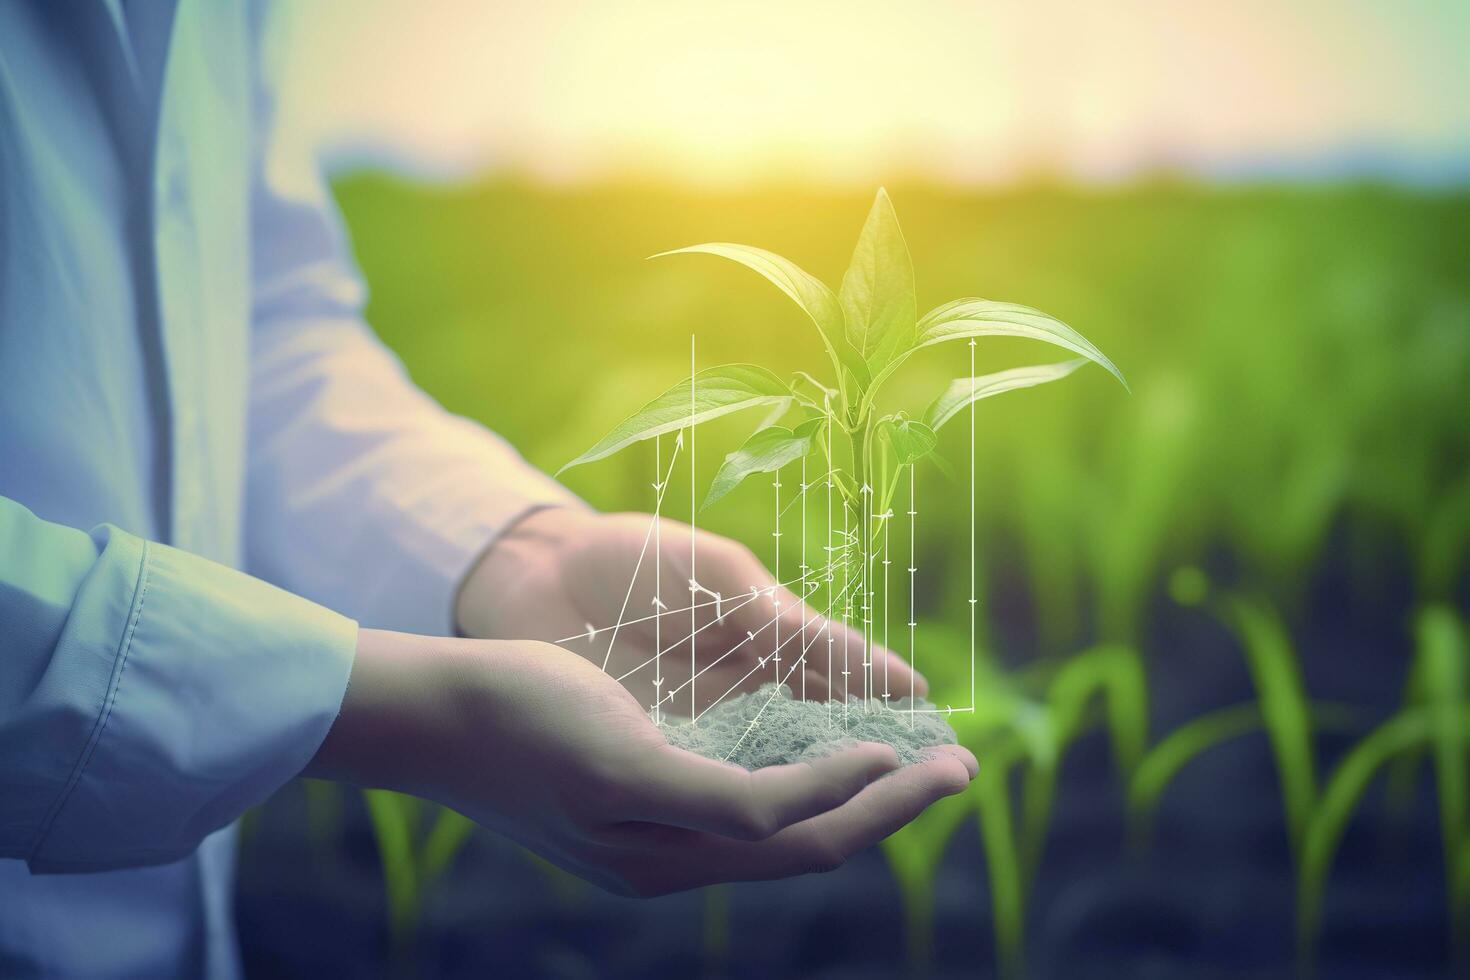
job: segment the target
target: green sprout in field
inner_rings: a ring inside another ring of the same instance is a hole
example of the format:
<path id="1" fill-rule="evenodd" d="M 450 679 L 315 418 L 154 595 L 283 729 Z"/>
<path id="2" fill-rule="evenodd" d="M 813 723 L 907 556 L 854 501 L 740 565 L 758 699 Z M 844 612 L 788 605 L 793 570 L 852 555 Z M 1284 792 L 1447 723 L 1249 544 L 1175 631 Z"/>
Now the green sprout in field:
<path id="1" fill-rule="evenodd" d="M 1202 573 L 1192 567 L 1175 573 L 1170 590 L 1181 603 L 1205 605 L 1238 635 L 1257 694 L 1257 702 L 1216 710 L 1182 726 L 1152 749 L 1137 767 L 1128 792 L 1136 828 L 1144 836 L 1166 786 L 1187 763 L 1218 744 L 1261 730 L 1267 735 L 1276 764 L 1297 883 L 1296 927 L 1300 973 L 1310 975 L 1315 967 L 1315 949 L 1322 929 L 1325 895 L 1331 868 L 1345 829 L 1376 775 L 1404 763 L 1411 782 L 1418 758 L 1429 757 L 1437 786 L 1451 949 L 1457 966 L 1470 962 L 1470 871 L 1470 730 L 1470 646 L 1463 623 L 1451 608 L 1434 604 L 1420 611 L 1416 623 L 1418 647 L 1412 663 L 1406 703 L 1398 712 L 1359 739 L 1323 781 L 1316 766 L 1315 730 L 1353 731 L 1357 726 L 1351 709 L 1309 700 L 1294 647 L 1282 621 L 1266 600 L 1230 594 L 1212 595 Z"/>
<path id="2" fill-rule="evenodd" d="M 873 542 L 891 511 L 904 471 L 935 452 L 938 431 L 979 399 L 1060 379 L 1092 360 L 1127 386 L 1115 365 L 1087 339 L 1059 320 L 1029 307 L 968 297 L 945 303 L 919 317 L 911 258 L 888 194 L 880 188 L 837 293 L 789 261 L 766 250 L 727 243 L 701 244 L 654 256 L 701 253 L 725 257 L 761 274 L 797 304 L 816 327 L 829 359 L 828 382 L 802 370 L 786 381 L 755 364 L 727 364 L 698 372 L 659 395 L 562 469 L 602 459 L 630 446 L 749 408 L 766 408 L 765 421 L 720 465 L 702 505 L 711 506 L 752 475 L 772 472 L 810 457 L 821 457 L 830 487 L 860 541 L 839 559 L 850 566 L 874 555 Z M 996 765 L 971 795 L 973 806 L 957 801 L 917 821 L 889 850 L 906 894 L 911 951 L 916 962 L 924 961 L 931 925 L 924 893 L 947 840 L 965 815 L 980 810 L 992 871 L 996 926 L 1002 961 L 1019 968 L 1022 895 L 1039 853 L 1055 778 L 1054 760 L 1082 726 L 1082 709 L 1095 690 L 1107 697 L 1131 695 L 1132 663 L 1117 663 L 1112 651 L 1097 651 L 1063 671 L 1052 693 L 1061 731 L 1053 740 L 1038 732 L 1035 711 L 1017 716 L 1017 696 L 999 680 L 980 691 L 960 727 L 977 745 L 1000 732 L 1003 750 L 986 755 Z M 403 956 L 412 945 L 424 894 L 446 870 L 472 825 L 453 811 L 443 811 L 425 836 L 418 801 L 383 791 L 368 791 L 367 800 L 384 862 L 395 946 Z M 930 346 L 988 336 L 1035 339 L 1078 355 L 1071 360 L 954 379 L 917 415 L 879 410 L 879 392 L 913 353 Z M 1038 752 L 1047 758 L 1028 785 L 1021 839 L 1011 832 L 1006 775 L 1015 763 Z M 1115 722 L 1128 713 L 1114 706 Z"/>
<path id="3" fill-rule="evenodd" d="M 725 243 L 695 245 L 654 256 L 701 253 L 730 259 L 762 275 L 799 306 L 818 331 L 828 358 L 827 379 L 799 371 L 788 381 L 755 364 L 730 364 L 699 371 L 649 402 L 562 469 L 602 459 L 629 446 L 749 408 L 764 408 L 767 417 L 740 447 L 725 457 L 704 500 L 707 508 L 747 479 L 815 456 L 856 539 L 838 558 L 848 564 L 874 561 L 874 542 L 886 529 L 905 470 L 934 453 L 940 429 L 983 398 L 1060 379 L 1091 360 L 1127 386 L 1121 373 L 1101 351 L 1062 321 L 1029 307 L 974 298 L 950 301 L 919 317 L 912 261 L 890 198 L 879 190 L 837 293 L 783 257 L 757 248 Z M 991 862 L 996 926 L 1001 958 L 1013 974 L 1019 969 L 1022 894 L 1039 858 L 1056 777 L 1055 759 L 1079 732 L 1095 692 L 1107 702 L 1123 767 L 1130 767 L 1145 737 L 1141 666 L 1131 651 L 1099 650 L 1064 670 L 1052 694 L 1056 719 L 1055 744 L 1028 778 L 1020 841 L 1011 830 L 1007 775 L 1013 762 L 1030 757 L 1031 738 L 1011 730 L 1005 765 L 994 752 L 985 756 L 993 774 L 984 774 L 974 793 Z M 911 957 L 919 964 L 927 958 L 932 922 L 925 893 L 945 843 L 968 808 L 957 801 L 920 820 L 887 849 L 905 893 Z M 961 339 L 971 346 L 970 375 L 952 380 L 922 412 L 884 411 L 878 399 L 886 383 L 918 350 Z M 1078 356 L 1058 362 L 974 376 L 975 339 L 993 336 L 1039 340 Z M 977 737 L 1017 726 L 1011 695 L 980 690 L 959 728 Z"/>
<path id="4" fill-rule="evenodd" d="M 765 408 L 767 419 L 719 468 L 703 504 L 707 508 L 753 474 L 776 472 L 788 464 L 813 456 L 823 457 L 828 480 L 860 536 L 855 553 L 872 556 L 874 536 L 890 513 L 902 471 L 935 452 L 938 430 L 979 399 L 1060 379 L 1091 360 L 1127 385 L 1116 366 L 1086 338 L 1056 318 L 1029 307 L 974 298 L 956 299 L 919 316 L 912 262 L 891 201 L 880 188 L 860 235 L 850 263 L 837 293 L 787 259 L 756 247 L 724 243 L 694 245 L 655 256 L 702 253 L 732 260 L 762 275 L 799 306 L 815 327 L 827 353 L 829 373 L 825 381 L 803 370 L 788 381 L 755 364 L 729 364 L 702 370 L 659 395 L 568 464 L 564 469 L 601 459 L 632 445 L 745 409 Z M 920 414 L 880 411 L 878 398 L 886 383 L 916 351 L 948 342 L 994 336 L 1039 340 L 1079 356 L 1070 360 L 954 379 Z"/>

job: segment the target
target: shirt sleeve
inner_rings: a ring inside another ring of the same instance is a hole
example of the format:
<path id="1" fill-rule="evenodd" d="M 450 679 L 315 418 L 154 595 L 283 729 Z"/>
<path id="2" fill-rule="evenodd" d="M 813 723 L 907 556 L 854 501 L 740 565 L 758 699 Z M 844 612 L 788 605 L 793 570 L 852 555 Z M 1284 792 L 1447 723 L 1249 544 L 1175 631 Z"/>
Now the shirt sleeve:
<path id="1" fill-rule="evenodd" d="M 350 675 L 357 627 L 346 618 L 235 570 L 105 525 L 86 532 L 41 520 L 15 501 L 0 497 L 0 857 L 25 859 L 33 872 L 95 871 L 176 861 L 193 851 L 202 839 L 272 793 L 307 765 L 336 717 Z"/>
<path id="2" fill-rule="evenodd" d="M 571 493 L 524 461 L 508 444 L 482 426 L 446 411 L 412 383 L 397 359 L 378 340 L 360 317 L 365 291 L 348 253 L 344 232 L 308 146 L 276 114 L 269 51 L 264 51 L 256 104 L 256 156 L 252 193 L 253 319 L 246 530 L 247 566 L 252 572 L 376 627 L 439 635 L 454 633 L 452 607 L 458 584 L 499 533 L 533 510 L 552 505 L 581 505 Z"/>

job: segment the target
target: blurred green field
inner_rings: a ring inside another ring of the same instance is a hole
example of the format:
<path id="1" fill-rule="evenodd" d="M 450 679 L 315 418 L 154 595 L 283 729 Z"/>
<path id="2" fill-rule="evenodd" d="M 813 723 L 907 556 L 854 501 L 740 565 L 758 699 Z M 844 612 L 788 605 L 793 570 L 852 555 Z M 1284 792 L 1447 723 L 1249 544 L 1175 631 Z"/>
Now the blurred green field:
<path id="1" fill-rule="evenodd" d="M 1324 920 L 1354 936 L 1364 920 L 1334 905 L 1331 876 L 1345 829 L 1357 813 L 1408 834 L 1424 759 L 1432 757 L 1448 930 L 1470 964 L 1470 630 L 1470 403 L 1470 195 L 1427 195 L 1368 186 L 1221 189 L 1161 182 L 1102 192 L 1041 185 L 999 193 L 963 193 L 916 186 L 890 187 L 915 262 L 921 310 L 964 295 L 1027 304 L 1069 321 L 1129 376 L 1131 395 L 1095 367 L 1057 384 L 981 402 L 975 413 L 981 655 L 976 704 L 949 719 L 982 762 L 971 791 L 935 807 L 882 845 L 902 900 L 909 965 L 920 970 L 935 957 L 937 876 L 951 842 L 971 817 L 980 830 L 994 954 L 1003 975 L 1020 976 L 1052 822 L 1088 828 L 1084 852 L 1108 851 L 1107 811 L 1124 810 L 1141 847 L 1177 774 L 1217 746 L 1266 733 L 1274 775 L 1236 771 L 1230 793 L 1236 804 L 1279 795 L 1282 850 L 1274 859 L 1241 851 L 1236 862 L 1294 882 L 1298 964 L 1311 964 Z M 871 196 L 777 187 L 720 195 L 633 184 L 554 189 L 503 179 L 462 186 L 427 186 L 361 173 L 335 184 L 371 294 L 367 317 L 421 385 L 455 411 L 484 421 L 550 472 L 580 453 L 624 417 L 688 374 L 690 333 L 697 335 L 699 367 L 753 360 L 784 375 L 827 365 L 813 326 L 769 284 L 732 265 L 684 255 L 646 263 L 645 255 L 698 242 L 727 240 L 773 249 L 835 285 Z M 959 476 L 919 464 L 918 657 L 938 703 L 964 706 L 969 695 L 967 425 L 944 429 L 940 449 Z M 423 835 L 418 804 L 382 793 L 372 801 L 397 936 L 411 935 L 421 885 L 443 872 L 471 825 L 447 811 L 436 816 L 421 858 L 394 846 Z M 603 510 L 652 506 L 653 448 L 645 444 L 568 473 L 567 484 Z M 921 351 L 885 387 L 882 408 L 920 411 L 951 378 L 967 374 L 968 350 L 961 342 Z M 771 485 L 753 479 L 700 516 L 699 524 L 738 537 L 771 561 Z M 1116 801 L 1089 804 L 1063 763 L 1073 745 L 1102 728 Z M 700 495 L 720 461 L 761 419 L 749 412 L 700 427 Z M 977 349 L 976 373 L 1062 359 L 1041 344 L 986 338 Z M 1341 875 L 1362 901 L 1401 873 L 1375 856 L 1362 878 L 1359 845 Z M 1239 654 L 1240 675 L 1195 652 L 1222 629 Z M 1166 867 L 1215 850 L 1203 837 L 1158 852 Z M 664 513 L 685 519 L 688 483 L 681 464 Z M 1362 795 L 1380 772 L 1388 772 L 1386 812 Z M 1338 645 L 1367 622 L 1372 656 Z M 1170 599 L 1196 606 L 1182 641 Z M 724 930 L 718 903 L 706 906 L 705 936 Z M 799 536 L 786 535 L 785 568 L 795 568 Z M 1202 879 L 1192 900 L 1234 886 Z M 1268 961 L 1279 967 L 1291 954 L 1266 942 Z M 1051 888 L 1072 884 L 1077 854 Z M 1326 604 L 1311 590 L 1331 581 Z M 1382 954 L 1398 965 L 1397 939 Z M 1110 887 L 1127 888 L 1118 864 Z"/>
<path id="2" fill-rule="evenodd" d="M 1331 535 L 1346 541 L 1353 573 L 1370 589 L 1386 574 L 1423 600 L 1463 595 L 1470 524 L 1470 196 L 1429 195 L 1371 187 L 1214 189 L 1163 182 L 1119 190 L 1083 191 L 1042 185 L 1001 193 L 961 193 L 920 186 L 890 187 L 916 264 L 921 310 L 960 295 L 1026 303 L 1062 317 L 1099 345 L 1130 378 L 1131 397 L 1095 367 L 1066 382 L 981 403 L 977 420 L 979 522 L 992 642 L 1013 658 L 1068 652 L 1091 640 L 1139 641 L 1146 607 L 1179 564 L 1198 563 L 1289 608 Z M 697 333 L 699 366 L 754 360 L 782 373 L 825 366 L 815 330 L 775 289 L 732 265 L 688 257 L 645 262 L 656 251 L 714 239 L 757 244 L 786 255 L 829 283 L 839 279 L 871 194 L 778 188 L 716 194 L 634 185 L 551 189 L 505 179 L 462 186 L 422 186 L 365 173 L 340 179 L 335 188 L 371 291 L 368 318 L 421 384 L 453 410 L 486 421 L 544 469 L 553 471 L 647 399 L 687 374 L 689 334 Z M 963 488 L 930 467 L 921 473 L 924 619 L 961 622 L 968 569 Z M 599 508 L 648 508 L 650 447 L 569 472 L 567 482 Z M 886 393 L 895 406 L 922 408 L 947 379 L 965 374 L 965 346 L 955 343 L 917 356 Z M 752 480 L 700 520 L 768 551 L 769 489 Z M 701 430 L 701 484 L 758 419 L 740 416 Z M 989 341 L 979 348 L 978 372 L 1057 359 L 1058 352 L 1021 342 Z M 943 433 L 947 458 L 965 462 L 963 425 Z"/>

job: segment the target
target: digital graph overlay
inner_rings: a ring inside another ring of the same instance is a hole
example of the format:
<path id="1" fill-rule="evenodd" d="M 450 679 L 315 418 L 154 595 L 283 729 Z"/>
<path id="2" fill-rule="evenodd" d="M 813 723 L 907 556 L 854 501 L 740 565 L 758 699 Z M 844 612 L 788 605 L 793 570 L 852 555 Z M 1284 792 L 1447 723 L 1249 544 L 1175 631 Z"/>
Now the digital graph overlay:
<path id="1" fill-rule="evenodd" d="M 857 508 L 834 496 L 831 408 L 826 408 L 826 473 L 809 480 L 807 456 L 799 460 L 800 483 L 783 499 L 783 472 L 798 465 L 790 462 L 771 473 L 772 502 L 771 561 L 775 584 L 753 583 L 739 595 L 725 595 L 698 581 L 696 345 L 690 337 L 690 422 L 669 439 L 654 437 L 653 507 L 641 548 L 634 563 L 616 621 L 607 625 L 585 624 L 584 631 L 556 642 L 606 644 L 601 665 L 609 673 L 620 634 L 627 626 L 653 624 L 653 656 L 615 676 L 621 682 L 652 666 L 648 710 L 655 724 L 668 724 L 671 715 L 695 724 L 717 704 L 747 688 L 752 679 L 776 681 L 777 689 L 755 714 L 729 755 L 758 727 L 766 707 L 799 677 L 793 692 L 805 699 L 808 656 L 825 658 L 829 688 L 828 722 L 845 728 L 854 692 L 865 710 L 890 710 L 911 715 L 974 713 L 976 701 L 976 572 L 974 339 L 969 342 L 971 393 L 968 409 L 969 704 L 918 707 L 912 691 L 892 690 L 884 657 L 881 669 L 874 664 L 875 643 L 890 651 L 890 618 L 895 598 L 904 610 L 908 662 L 917 669 L 917 541 L 919 510 L 912 463 L 900 470 L 899 483 L 907 492 L 898 516 L 906 518 L 907 576 L 895 597 L 890 590 L 895 510 L 891 505 L 878 512 L 868 482 L 857 489 Z M 666 604 L 661 525 L 669 489 L 682 454 L 688 456 L 690 541 L 688 581 L 672 586 L 690 597 L 687 607 Z M 701 708 L 695 694 L 699 679 L 771 630 L 771 651 L 757 658 L 754 667 Z M 722 652 L 699 663 L 697 636 L 750 604 L 766 604 L 771 615 Z M 800 525 L 799 574 L 783 580 L 783 517 L 787 529 Z M 689 678 L 667 687 L 662 664 L 688 646 Z M 629 608 L 646 560 L 653 564 L 653 593 L 647 609 Z M 803 605 L 800 626 L 782 634 L 783 597 L 789 590 Z M 665 627 L 688 612 L 688 632 L 665 644 Z M 861 650 L 853 650 L 852 631 L 843 627 L 839 643 L 833 626 L 861 628 Z M 810 564 L 809 549 L 815 544 L 825 558 L 815 567 Z M 813 504 L 820 507 L 825 528 L 810 521 Z M 891 707 L 892 699 L 905 699 L 905 707 Z M 714 614 L 701 626 L 701 610 Z"/>

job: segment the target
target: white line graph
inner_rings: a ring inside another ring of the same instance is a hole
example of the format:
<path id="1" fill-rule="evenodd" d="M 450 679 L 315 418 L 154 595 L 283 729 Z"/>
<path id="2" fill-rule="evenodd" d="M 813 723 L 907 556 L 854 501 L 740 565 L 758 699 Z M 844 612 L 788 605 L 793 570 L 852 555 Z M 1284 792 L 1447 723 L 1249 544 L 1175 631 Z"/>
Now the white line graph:
<path id="1" fill-rule="evenodd" d="M 700 668 L 693 676 L 698 677 L 719 664 L 746 644 L 754 642 L 756 636 L 760 635 L 767 628 L 777 623 L 781 614 L 778 610 L 775 616 L 753 631 L 746 631 L 745 637 L 740 639 L 722 654 Z M 632 668 L 616 678 L 620 683 L 656 662 L 657 650 L 655 656 Z M 777 591 L 773 588 L 759 591 L 748 599 L 743 600 L 736 608 L 740 608 L 753 602 L 760 596 L 773 594 Z M 687 681 L 668 691 L 669 698 L 680 690 L 689 682 Z M 702 631 L 714 625 L 713 621 L 698 628 Z M 779 650 L 781 643 L 778 638 L 775 648 Z M 685 641 L 681 639 L 677 645 L 681 645 Z"/>
<path id="2" fill-rule="evenodd" d="M 782 510 L 780 496 L 782 484 L 780 480 L 780 470 L 777 469 L 773 483 L 775 503 L 774 512 L 775 529 L 772 536 L 774 540 L 773 553 L 774 576 L 778 582 L 781 577 L 781 518 Z M 781 675 L 780 666 L 780 651 L 782 646 L 780 632 L 781 598 L 778 590 L 773 590 L 772 599 L 775 610 L 775 633 L 774 637 L 775 647 L 774 653 L 775 663 L 774 671 L 778 682 Z"/>
<path id="3" fill-rule="evenodd" d="M 690 411 L 686 427 L 676 430 L 671 451 L 665 455 L 662 438 L 655 438 L 652 514 L 615 622 L 602 627 L 589 623 L 585 631 L 556 641 L 565 644 L 595 644 L 606 635 L 602 669 L 610 672 L 617 643 L 649 643 L 649 633 L 627 628 L 652 623 L 652 651 L 635 666 L 619 670 L 616 679 L 636 688 L 635 676 L 652 666 L 650 714 L 656 725 L 670 724 L 669 709 L 688 691 L 688 723 L 695 724 L 714 707 L 746 688 L 751 679 L 770 666 L 778 690 L 800 670 L 799 697 L 806 699 L 809 655 L 819 642 L 826 646 L 828 725 L 837 726 L 839 701 L 844 730 L 852 709 L 907 711 L 912 726 L 918 714 L 950 715 L 976 712 L 977 569 L 975 405 L 975 343 L 969 345 L 971 397 L 968 406 L 969 704 L 918 706 L 914 690 L 893 692 L 890 681 L 893 551 L 902 548 L 904 526 L 894 529 L 896 488 L 886 486 L 881 504 L 870 481 L 846 482 L 841 498 L 833 500 L 838 479 L 851 480 L 833 463 L 834 418 L 829 399 L 824 406 L 826 474 L 811 480 L 806 456 L 800 459 L 800 482 L 795 493 L 783 498 L 783 466 L 771 471 L 771 577 L 739 594 L 714 591 L 698 579 L 698 466 L 695 430 L 699 422 L 696 339 L 690 336 Z M 664 599 L 663 525 L 669 492 L 682 453 L 687 455 L 689 490 L 688 605 L 672 608 Z M 907 585 L 907 660 L 916 667 L 920 599 L 917 537 L 919 512 L 915 468 L 912 464 L 899 468 L 899 491 L 906 489 Z M 735 658 L 753 655 L 752 666 L 722 693 L 701 707 L 696 690 L 698 680 Z M 675 684 L 665 675 L 663 658 L 688 644 L 689 675 Z M 629 616 L 650 545 L 654 551 L 651 603 L 645 589 L 638 602 L 646 612 Z M 825 545 L 821 545 L 822 528 L 810 520 L 810 499 L 820 479 L 824 491 Z M 745 608 L 766 598 L 771 602 L 770 616 L 752 619 Z M 768 701 L 760 707 L 730 753 L 739 747 L 763 718 Z M 701 635 L 723 623 L 727 628 L 711 636 L 729 638 L 712 650 Z M 781 579 L 787 557 L 798 559 L 798 576 Z M 851 680 L 853 660 L 860 653 L 859 690 L 854 691 Z M 743 636 L 730 637 L 728 619 L 737 615 Z M 815 544 L 826 559 L 813 567 L 808 549 Z M 668 630 L 687 611 L 689 629 Z M 793 600 L 801 604 L 800 620 L 786 615 Z M 800 508 L 800 521 L 782 519 L 793 505 Z M 788 541 L 799 523 L 800 546 Z M 854 638 L 852 626 L 861 626 L 862 634 Z"/>

